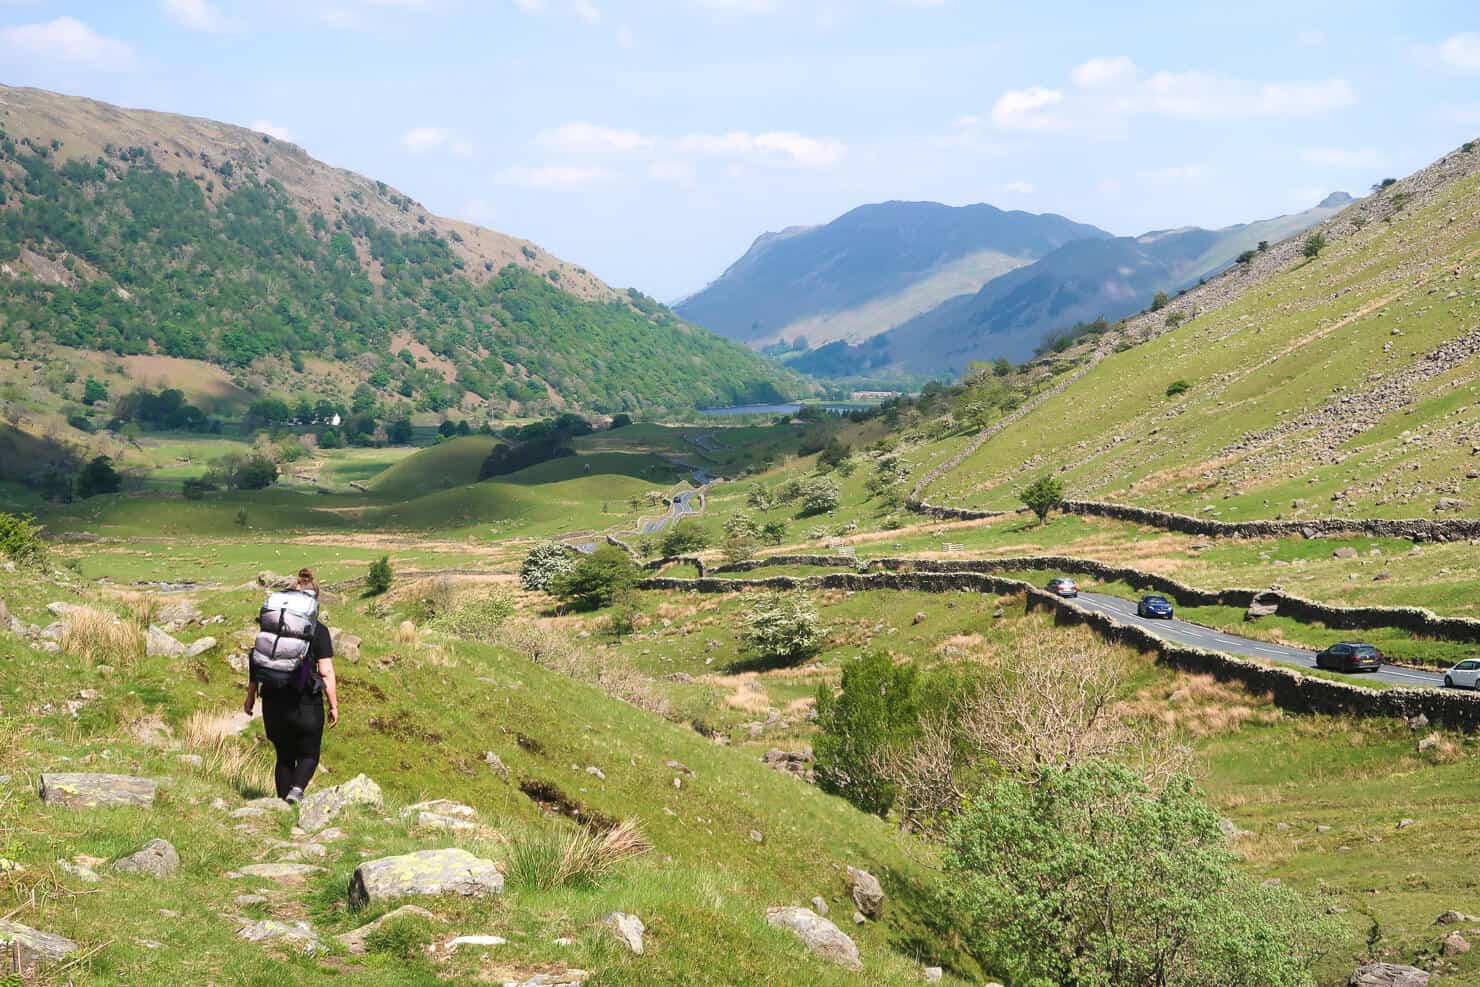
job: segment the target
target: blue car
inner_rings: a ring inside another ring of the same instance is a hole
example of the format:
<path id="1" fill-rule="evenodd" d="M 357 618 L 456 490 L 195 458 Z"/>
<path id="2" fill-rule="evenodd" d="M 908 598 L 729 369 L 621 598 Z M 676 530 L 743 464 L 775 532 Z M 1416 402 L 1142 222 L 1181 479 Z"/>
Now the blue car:
<path id="1" fill-rule="evenodd" d="M 1137 615 L 1144 618 L 1169 619 L 1173 618 L 1173 608 L 1171 604 L 1163 595 L 1145 595 L 1139 601 L 1137 607 Z"/>

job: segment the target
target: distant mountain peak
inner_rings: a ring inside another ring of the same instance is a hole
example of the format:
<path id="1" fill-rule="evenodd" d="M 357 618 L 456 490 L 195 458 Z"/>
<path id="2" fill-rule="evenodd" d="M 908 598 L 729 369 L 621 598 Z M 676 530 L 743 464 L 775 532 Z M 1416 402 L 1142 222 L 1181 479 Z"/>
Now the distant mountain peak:
<path id="1" fill-rule="evenodd" d="M 1348 205 L 1356 201 L 1354 197 L 1344 191 L 1334 191 L 1318 203 L 1316 208 L 1336 208 Z"/>

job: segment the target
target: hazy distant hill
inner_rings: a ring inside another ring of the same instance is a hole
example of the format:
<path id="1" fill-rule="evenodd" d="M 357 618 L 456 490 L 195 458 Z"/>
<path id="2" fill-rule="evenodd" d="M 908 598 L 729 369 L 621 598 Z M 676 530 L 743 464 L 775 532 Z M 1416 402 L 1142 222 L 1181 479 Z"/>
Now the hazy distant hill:
<path id="1" fill-rule="evenodd" d="M 804 381 L 744 348 L 689 324 L 639 292 L 614 290 L 589 273 L 521 239 L 436 215 L 382 182 L 323 164 L 292 144 L 241 127 L 25 89 L 0 87 L 0 349 L 31 366 L 77 365 L 79 358 L 55 347 L 177 358 L 225 368 L 247 396 L 305 390 L 342 401 L 364 386 L 382 407 L 437 411 L 458 405 L 498 413 L 527 413 L 570 406 L 603 411 L 674 408 L 771 399 L 806 388 Z M 75 402 L 80 382 L 56 395 Z M 177 373 L 161 382 L 183 387 Z"/>
<path id="2" fill-rule="evenodd" d="M 1353 200 L 1344 193 L 1334 193 L 1317 206 L 1297 214 L 1215 230 L 1192 227 L 1147 233 L 1137 237 L 1085 239 L 1068 243 L 1034 262 L 991 279 L 973 294 L 959 295 L 859 346 L 836 343 L 798 357 L 790 365 L 821 377 L 904 372 L 915 374 L 959 373 L 970 361 L 1006 357 L 1017 361 L 1029 357 L 1051 333 L 1102 317 L 1112 320 L 1147 307 L 1159 290 L 1173 293 L 1228 266 L 1245 250 L 1255 250 L 1261 241 L 1276 242 L 1329 218 Z"/>
<path id="3" fill-rule="evenodd" d="M 764 235 L 714 283 L 675 306 L 684 317 L 731 338 L 757 345 L 803 337 L 813 346 L 837 339 L 860 340 L 898 325 L 956 295 L 974 292 L 990 279 L 1036 259 L 1075 239 L 1109 237 L 1104 231 L 1057 216 L 1004 211 L 989 205 L 953 207 L 927 202 L 890 202 L 860 207 L 823 226 L 794 228 Z"/>

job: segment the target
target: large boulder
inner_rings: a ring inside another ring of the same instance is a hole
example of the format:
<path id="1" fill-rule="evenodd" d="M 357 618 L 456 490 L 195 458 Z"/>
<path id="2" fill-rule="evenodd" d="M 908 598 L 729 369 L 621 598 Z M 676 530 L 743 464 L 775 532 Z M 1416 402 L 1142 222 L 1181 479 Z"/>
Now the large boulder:
<path id="1" fill-rule="evenodd" d="M 1271 595 L 1259 594 L 1252 599 L 1246 611 L 1244 619 L 1248 621 L 1277 615 L 1279 607 L 1277 598 Z"/>
<path id="2" fill-rule="evenodd" d="M 158 878 L 166 878 L 174 876 L 179 870 L 180 861 L 175 847 L 164 839 L 152 839 L 136 852 L 117 860 L 113 866 L 116 871 L 145 874 Z"/>
<path id="3" fill-rule="evenodd" d="M 0 956 L 14 960 L 15 970 L 5 967 L 1 972 L 18 972 L 22 978 L 32 977 L 44 966 L 58 962 L 78 949 L 77 944 L 61 936 L 34 929 L 16 922 L 0 919 Z"/>
<path id="4" fill-rule="evenodd" d="M 363 639 L 356 635 L 337 630 L 331 627 L 329 631 L 335 657 L 344 659 L 352 663 L 358 663 L 361 657 L 360 647 Z"/>
<path id="5" fill-rule="evenodd" d="M 1370 963 L 1357 968 L 1351 975 L 1348 982 L 1348 987 L 1427 987 L 1431 976 L 1428 972 L 1411 966 L 1387 963 Z"/>
<path id="6" fill-rule="evenodd" d="M 377 809 L 383 808 L 383 795 L 378 785 L 362 773 L 344 783 L 310 793 L 300 803 L 299 826 L 310 833 L 327 827 L 345 808 L 356 805 L 367 806 Z"/>
<path id="7" fill-rule="evenodd" d="M 157 625 L 151 624 L 148 629 L 146 640 L 146 656 L 151 657 L 179 658 L 186 654 L 186 646 Z"/>
<path id="8" fill-rule="evenodd" d="M 355 870 L 349 886 L 349 898 L 353 907 L 417 896 L 443 896 L 485 897 L 502 893 L 505 879 L 494 863 L 457 848 L 421 851 L 367 861 Z"/>
<path id="9" fill-rule="evenodd" d="M 131 806 L 152 807 L 158 782 L 145 778 L 111 774 L 61 773 L 43 773 L 39 793 L 44 803 L 72 808 L 85 808 Z"/>
<path id="10" fill-rule="evenodd" d="M 846 871 L 850 894 L 859 911 L 869 918 L 878 919 L 882 913 L 885 898 L 885 894 L 879 881 L 868 872 L 849 866 Z"/>
<path id="11" fill-rule="evenodd" d="M 766 912 L 766 922 L 772 926 L 787 929 L 795 934 L 813 954 L 852 970 L 859 970 L 862 966 L 856 945 L 851 938 L 830 921 L 805 908 L 790 906 L 769 908 Z"/>

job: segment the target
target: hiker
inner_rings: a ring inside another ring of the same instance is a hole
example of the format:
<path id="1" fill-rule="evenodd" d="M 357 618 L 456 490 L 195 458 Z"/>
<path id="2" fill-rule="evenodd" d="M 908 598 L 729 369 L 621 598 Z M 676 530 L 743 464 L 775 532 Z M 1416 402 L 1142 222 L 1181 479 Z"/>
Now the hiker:
<path id="1" fill-rule="evenodd" d="M 249 660 L 250 674 L 244 709 L 250 717 L 260 690 L 265 731 L 276 752 L 275 783 L 278 797 L 293 805 L 300 801 L 319 763 L 320 748 L 326 720 L 324 700 L 327 696 L 327 724 L 332 728 L 339 721 L 332 641 L 327 629 L 318 619 L 318 587 L 311 569 L 302 568 L 292 591 L 271 593 L 259 616 L 260 631 Z"/>

